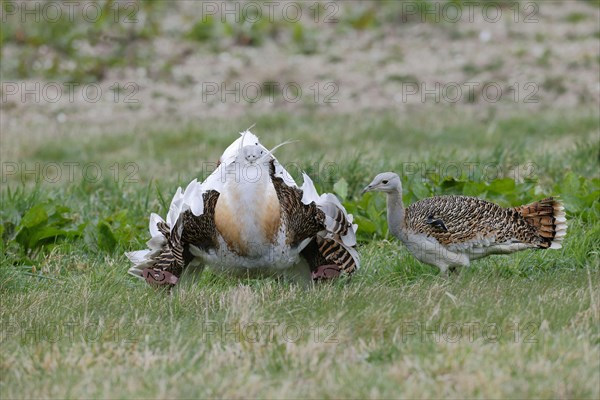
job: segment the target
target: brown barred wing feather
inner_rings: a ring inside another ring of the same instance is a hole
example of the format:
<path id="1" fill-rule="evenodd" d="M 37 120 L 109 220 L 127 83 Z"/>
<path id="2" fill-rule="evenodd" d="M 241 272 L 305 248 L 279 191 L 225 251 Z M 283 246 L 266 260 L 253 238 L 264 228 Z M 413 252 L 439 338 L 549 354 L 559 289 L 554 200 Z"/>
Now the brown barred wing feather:
<path id="1" fill-rule="evenodd" d="M 315 201 L 303 201 L 304 193 L 302 189 L 289 185 L 274 174 L 274 165 L 271 170 L 271 177 L 281 205 L 281 214 L 286 231 L 288 244 L 292 246 L 306 245 L 301 251 L 301 255 L 308 263 L 312 272 L 324 265 L 335 265 L 339 270 L 349 274 L 353 273 L 359 266 L 359 256 L 355 249 L 355 241 L 350 245 L 345 243 L 344 238 L 353 237 L 355 229 L 338 200 L 332 201 L 324 194 L 324 200 L 319 204 Z"/>
<path id="2" fill-rule="evenodd" d="M 204 209 L 202 214 L 198 216 L 194 215 L 190 210 L 185 211 L 180 218 L 182 220 L 183 228 L 182 241 L 186 250 L 186 258 L 190 258 L 189 251 L 189 246 L 192 245 L 204 251 L 212 249 L 218 249 L 217 231 L 215 221 L 215 207 L 220 193 L 215 190 L 211 190 L 203 193 Z"/>
<path id="3" fill-rule="evenodd" d="M 442 245 L 455 245 L 463 243 L 470 243 L 476 246 L 484 246 L 509 243 L 519 243 L 528 244 L 534 247 L 546 248 L 551 246 L 553 240 L 561 239 L 566 229 L 566 223 L 563 229 L 564 211 L 561 218 L 559 209 L 560 205 L 551 198 L 517 208 L 504 208 L 498 205 L 475 197 L 459 196 L 439 196 L 418 201 L 407 208 L 406 215 L 406 227 L 408 231 L 425 234 L 434 238 Z M 553 216 L 556 211 L 557 217 Z"/>

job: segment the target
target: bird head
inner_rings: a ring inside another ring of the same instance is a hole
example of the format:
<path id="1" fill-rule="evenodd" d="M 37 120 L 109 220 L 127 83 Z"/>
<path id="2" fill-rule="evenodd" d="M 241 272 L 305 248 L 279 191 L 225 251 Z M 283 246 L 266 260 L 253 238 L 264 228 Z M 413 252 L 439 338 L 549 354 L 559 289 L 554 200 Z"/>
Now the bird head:
<path id="1" fill-rule="evenodd" d="M 401 190 L 401 182 L 399 177 L 396 173 L 392 172 L 384 172 L 377 175 L 368 186 L 365 187 L 362 192 L 363 194 L 370 191 L 375 191 L 388 193 L 392 193 Z"/>
<path id="2" fill-rule="evenodd" d="M 241 158 L 250 164 L 254 164 L 255 163 L 269 153 L 263 146 L 259 145 L 248 145 L 243 147 L 242 147 L 240 152 Z"/>

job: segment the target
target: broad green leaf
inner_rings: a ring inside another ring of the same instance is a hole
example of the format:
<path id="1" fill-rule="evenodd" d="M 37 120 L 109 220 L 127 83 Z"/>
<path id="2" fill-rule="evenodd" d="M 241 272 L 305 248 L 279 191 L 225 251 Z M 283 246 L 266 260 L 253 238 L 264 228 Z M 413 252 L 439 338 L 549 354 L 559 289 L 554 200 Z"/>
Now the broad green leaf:
<path id="1" fill-rule="evenodd" d="M 45 222 L 48 220 L 48 215 L 44 204 L 37 204 L 28 210 L 23 217 L 20 224 L 22 227 L 26 227 L 28 228 L 36 226 Z"/>
<path id="2" fill-rule="evenodd" d="M 357 203 L 353 202 L 345 201 L 342 203 L 348 214 L 355 214 L 358 212 L 358 208 Z"/>
<path id="3" fill-rule="evenodd" d="M 335 193 L 343 199 L 347 199 L 348 188 L 348 184 L 344 178 L 342 178 L 336 182 L 333 187 Z"/>
<path id="4" fill-rule="evenodd" d="M 368 238 L 377 232 L 377 225 L 373 222 L 370 220 L 360 216 L 356 216 L 354 221 L 359 227 L 359 233 L 366 234 L 368 235 Z"/>
<path id="5" fill-rule="evenodd" d="M 57 226 L 63 226 L 73 221 L 73 218 L 64 215 L 71 212 L 71 209 L 65 206 L 61 205 L 53 205 L 53 213 L 49 209 L 48 212 L 49 216 L 48 221 L 49 224 Z"/>
<path id="6" fill-rule="evenodd" d="M 419 180 L 414 180 L 411 185 L 407 190 L 405 187 L 404 191 L 414 194 L 415 198 L 419 200 L 429 197 L 430 197 L 431 194 L 429 189 L 424 183 Z"/>
<path id="7" fill-rule="evenodd" d="M 31 232 L 30 228 L 24 227 L 19 230 L 19 231 L 14 240 L 26 250 L 28 250 L 30 245 Z"/>
<path id="8" fill-rule="evenodd" d="M 54 227 L 49 226 L 45 226 L 36 230 L 31 236 L 29 246 L 30 248 L 34 248 L 38 245 L 43 241 L 47 239 L 63 237 L 67 237 L 69 233 L 65 230 Z"/>
<path id="9" fill-rule="evenodd" d="M 483 182 L 469 181 L 464 184 L 463 189 L 463 195 L 468 196 L 481 196 L 485 194 L 486 192 L 486 186 Z"/>
<path id="10" fill-rule="evenodd" d="M 101 250 L 106 251 L 113 251 L 117 244 L 117 240 L 114 235 L 110 226 L 105 222 L 103 221 L 98 224 L 97 228 L 98 240 L 98 246 Z"/>
<path id="11" fill-rule="evenodd" d="M 489 190 L 499 194 L 510 194 L 515 192 L 515 181 L 510 178 L 502 178 L 500 179 L 496 179 L 491 182 L 489 186 Z"/>
<path id="12" fill-rule="evenodd" d="M 361 196 L 358 201 L 358 206 L 363 210 L 367 208 L 373 196 L 373 193 L 369 192 Z"/>

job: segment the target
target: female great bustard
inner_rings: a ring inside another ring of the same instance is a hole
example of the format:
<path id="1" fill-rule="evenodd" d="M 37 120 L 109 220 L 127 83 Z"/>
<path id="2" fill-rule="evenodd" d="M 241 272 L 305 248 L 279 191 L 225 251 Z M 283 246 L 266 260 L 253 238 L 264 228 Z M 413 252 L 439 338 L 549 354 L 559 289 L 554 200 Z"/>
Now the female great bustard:
<path id="1" fill-rule="evenodd" d="M 453 270 L 457 267 L 469 266 L 470 261 L 493 254 L 506 254 L 530 248 L 547 249 L 559 249 L 566 234 L 567 227 L 564 208 L 561 202 L 551 197 L 523 206 L 512 208 L 504 208 L 492 203 L 474 197 L 458 196 L 440 196 L 423 199 L 404 209 L 402 198 L 402 188 L 399 176 L 392 172 L 385 172 L 376 176 L 362 192 L 375 191 L 387 193 L 387 218 L 390 232 L 404 243 L 409 251 L 420 261 L 438 267 L 443 275 L 447 277 L 448 269 Z"/>
<path id="2" fill-rule="evenodd" d="M 192 180 L 185 190 L 178 189 L 172 201 L 165 221 L 155 213 L 151 215 L 149 228 L 152 238 L 147 242 L 149 249 L 126 253 L 134 265 L 128 272 L 153 284 L 175 284 L 187 266 L 201 267 L 208 266 L 215 270 L 240 275 L 282 275 L 297 280 L 332 278 L 342 273 L 351 274 L 359 265 L 355 234 L 357 226 L 352 224 L 352 218 L 333 194 L 318 195 L 310 178 L 303 173 L 304 183 L 300 188 L 268 149 L 262 146 L 256 136 L 247 130 L 225 150 L 215 171 L 202 183 Z"/>

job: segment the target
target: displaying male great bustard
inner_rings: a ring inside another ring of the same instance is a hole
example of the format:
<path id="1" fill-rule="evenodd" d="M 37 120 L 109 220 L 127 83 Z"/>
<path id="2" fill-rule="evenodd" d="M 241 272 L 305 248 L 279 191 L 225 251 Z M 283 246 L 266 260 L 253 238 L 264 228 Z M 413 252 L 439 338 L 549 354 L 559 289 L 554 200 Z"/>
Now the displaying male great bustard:
<path id="1" fill-rule="evenodd" d="M 447 277 L 448 269 L 453 270 L 457 267 L 469 266 L 470 261 L 493 254 L 506 254 L 531 248 L 546 249 L 559 249 L 566 234 L 567 227 L 564 209 L 561 202 L 551 197 L 523 206 L 512 208 L 506 208 L 474 197 L 458 196 L 441 196 L 423 199 L 404 209 L 402 199 L 402 188 L 399 176 L 392 172 L 385 172 L 376 176 L 362 192 L 375 191 L 387 193 L 387 218 L 390 232 L 404 243 L 409 251 L 420 261 L 438 267 L 443 275 Z"/>
<path id="2" fill-rule="evenodd" d="M 147 243 L 149 249 L 126 253 L 134 265 L 128 272 L 151 283 L 175 284 L 186 267 L 208 266 L 217 271 L 243 275 L 284 275 L 296 280 L 330 278 L 343 273 L 350 274 L 359 267 L 359 258 L 355 248 L 357 227 L 334 194 L 324 194 L 319 196 L 310 178 L 303 173 L 304 183 L 300 188 L 268 149 L 262 146 L 256 136 L 247 130 L 224 151 L 215 170 L 202 184 L 193 179 L 185 190 L 178 189 L 172 201 L 165 221 L 155 213 L 151 214 L 149 229 L 152 238 Z"/>

